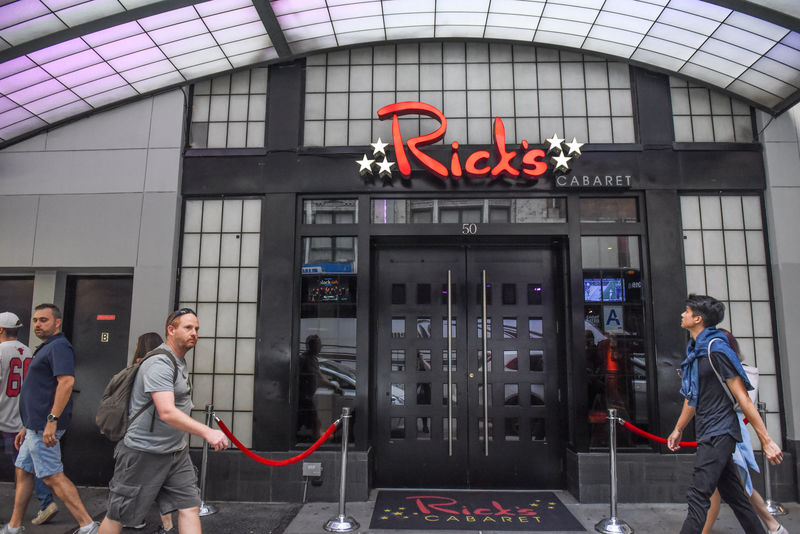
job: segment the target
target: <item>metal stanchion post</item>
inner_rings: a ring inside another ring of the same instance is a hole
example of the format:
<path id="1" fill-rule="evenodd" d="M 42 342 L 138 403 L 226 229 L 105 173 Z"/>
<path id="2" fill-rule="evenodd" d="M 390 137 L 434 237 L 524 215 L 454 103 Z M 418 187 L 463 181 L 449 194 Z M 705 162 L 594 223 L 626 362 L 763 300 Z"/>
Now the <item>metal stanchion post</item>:
<path id="1" fill-rule="evenodd" d="M 605 534 L 633 534 L 634 530 L 625 522 L 616 517 L 617 509 L 617 483 L 616 460 L 616 435 L 617 413 L 616 409 L 609 408 L 607 418 L 609 422 L 609 441 L 610 463 L 610 517 L 602 520 L 595 525 L 595 531 Z"/>
<path id="2" fill-rule="evenodd" d="M 338 514 L 327 521 L 324 525 L 325 530 L 331 532 L 350 532 L 359 528 L 359 524 L 354 518 L 346 516 L 345 506 L 347 459 L 350 420 L 352 416 L 352 411 L 350 407 L 343 407 L 341 416 L 342 422 L 342 434 L 340 487 L 339 504 Z"/>
<path id="3" fill-rule="evenodd" d="M 772 500 L 772 492 L 770 470 L 771 466 L 765 456 L 763 455 L 763 472 L 765 488 L 765 501 L 766 507 L 770 514 L 774 516 L 787 514 L 785 508 L 779 503 Z M 758 411 L 766 427 L 766 402 L 758 402 Z"/>
<path id="4" fill-rule="evenodd" d="M 217 513 L 217 509 L 211 504 L 205 502 L 205 497 L 207 466 L 208 448 L 209 444 L 205 440 L 203 447 L 200 474 L 200 489 L 201 503 L 199 513 L 200 517 L 211 515 Z M 206 408 L 206 413 L 205 424 L 211 427 L 213 415 L 213 405 L 207 403 Z"/>

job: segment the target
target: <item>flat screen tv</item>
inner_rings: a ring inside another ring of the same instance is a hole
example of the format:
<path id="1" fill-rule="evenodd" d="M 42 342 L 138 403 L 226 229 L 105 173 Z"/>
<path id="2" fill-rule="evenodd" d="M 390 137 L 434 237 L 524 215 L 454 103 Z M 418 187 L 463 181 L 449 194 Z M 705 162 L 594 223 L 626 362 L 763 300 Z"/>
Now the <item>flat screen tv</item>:
<path id="1" fill-rule="evenodd" d="M 354 296 L 351 291 L 354 280 L 350 277 L 334 276 L 303 276 L 304 303 L 319 303 L 350 302 Z"/>
<path id="2" fill-rule="evenodd" d="M 589 302 L 624 302 L 624 280 L 621 278 L 584 278 L 584 301 Z"/>

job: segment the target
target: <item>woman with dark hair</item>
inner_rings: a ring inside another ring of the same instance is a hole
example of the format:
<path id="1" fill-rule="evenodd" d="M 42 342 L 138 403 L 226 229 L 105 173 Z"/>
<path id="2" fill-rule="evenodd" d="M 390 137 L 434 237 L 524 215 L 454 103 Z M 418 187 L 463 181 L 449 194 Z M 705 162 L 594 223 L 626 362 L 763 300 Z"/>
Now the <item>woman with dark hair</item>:
<path id="1" fill-rule="evenodd" d="M 740 411 L 736 411 L 740 422 L 743 441 L 738 443 L 733 457 L 745 490 L 748 494 L 751 505 L 761 520 L 767 527 L 770 534 L 790 534 L 770 513 L 762 497 L 753 487 L 749 469 L 759 470 L 755 458 L 749 433 L 746 428 L 744 421 L 744 416 Z M 707 513 L 706 523 L 701 534 L 710 534 L 720 511 L 721 497 L 716 489 L 710 500 L 710 507 Z M 722 328 L 718 329 L 727 337 L 729 345 L 742 362 L 743 358 L 738 342 L 731 332 Z M 748 392 L 754 405 L 757 399 L 758 384 L 757 375 L 755 374 L 749 378 L 754 389 Z"/>
<path id="2" fill-rule="evenodd" d="M 157 332 L 149 332 L 139 336 L 133 358 L 134 363 L 138 363 L 147 353 L 153 350 L 163 343 L 162 337 Z"/>
<path id="3" fill-rule="evenodd" d="M 149 332 L 139 336 L 133 358 L 133 363 L 138 363 L 143 359 L 145 355 L 159 346 L 163 343 L 163 339 L 160 334 L 153 332 Z M 172 534 L 176 532 L 173 523 L 171 513 L 161 515 L 161 521 L 162 525 L 155 534 Z M 147 523 L 142 523 L 141 525 L 131 526 L 126 526 L 125 528 L 143 529 Z"/>

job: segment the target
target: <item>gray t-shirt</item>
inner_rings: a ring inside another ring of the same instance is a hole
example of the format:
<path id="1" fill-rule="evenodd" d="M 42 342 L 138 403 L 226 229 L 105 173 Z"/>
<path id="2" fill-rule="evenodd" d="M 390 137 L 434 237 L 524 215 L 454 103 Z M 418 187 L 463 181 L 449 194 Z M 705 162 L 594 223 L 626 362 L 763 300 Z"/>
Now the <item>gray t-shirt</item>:
<path id="1" fill-rule="evenodd" d="M 142 363 L 135 379 L 131 397 L 129 416 L 132 416 L 152 398 L 151 393 L 162 391 L 174 391 L 175 406 L 188 415 L 193 407 L 190 388 L 188 383 L 186 361 L 172 354 L 178 365 L 177 381 L 173 385 L 174 367 L 168 355 L 156 355 L 149 358 Z M 130 424 L 124 438 L 125 445 L 136 450 L 160 454 L 173 452 L 183 449 L 188 445 L 187 434 L 165 423 L 159 416 L 153 404 Z M 165 343 L 157 348 L 171 351 Z M 151 432 L 151 422 L 154 426 Z"/>

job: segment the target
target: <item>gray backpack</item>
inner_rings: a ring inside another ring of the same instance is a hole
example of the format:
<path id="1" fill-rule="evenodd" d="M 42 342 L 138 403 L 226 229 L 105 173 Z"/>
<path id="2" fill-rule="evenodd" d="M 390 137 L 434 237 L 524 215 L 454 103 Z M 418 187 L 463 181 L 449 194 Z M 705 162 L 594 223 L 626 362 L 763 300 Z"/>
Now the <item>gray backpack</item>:
<path id="1" fill-rule="evenodd" d="M 137 373 L 142 363 L 152 356 L 163 354 L 168 356 L 174 366 L 173 385 L 177 380 L 178 366 L 176 360 L 169 351 L 162 349 L 155 349 L 145 355 L 139 363 L 134 363 L 124 369 L 113 376 L 105 388 L 100 404 L 96 413 L 96 422 L 101 433 L 111 441 L 116 442 L 123 438 L 131 422 L 149 408 L 153 403 L 152 399 L 133 415 L 129 417 L 129 410 L 131 394 Z M 155 419 L 155 410 L 152 418 Z"/>

